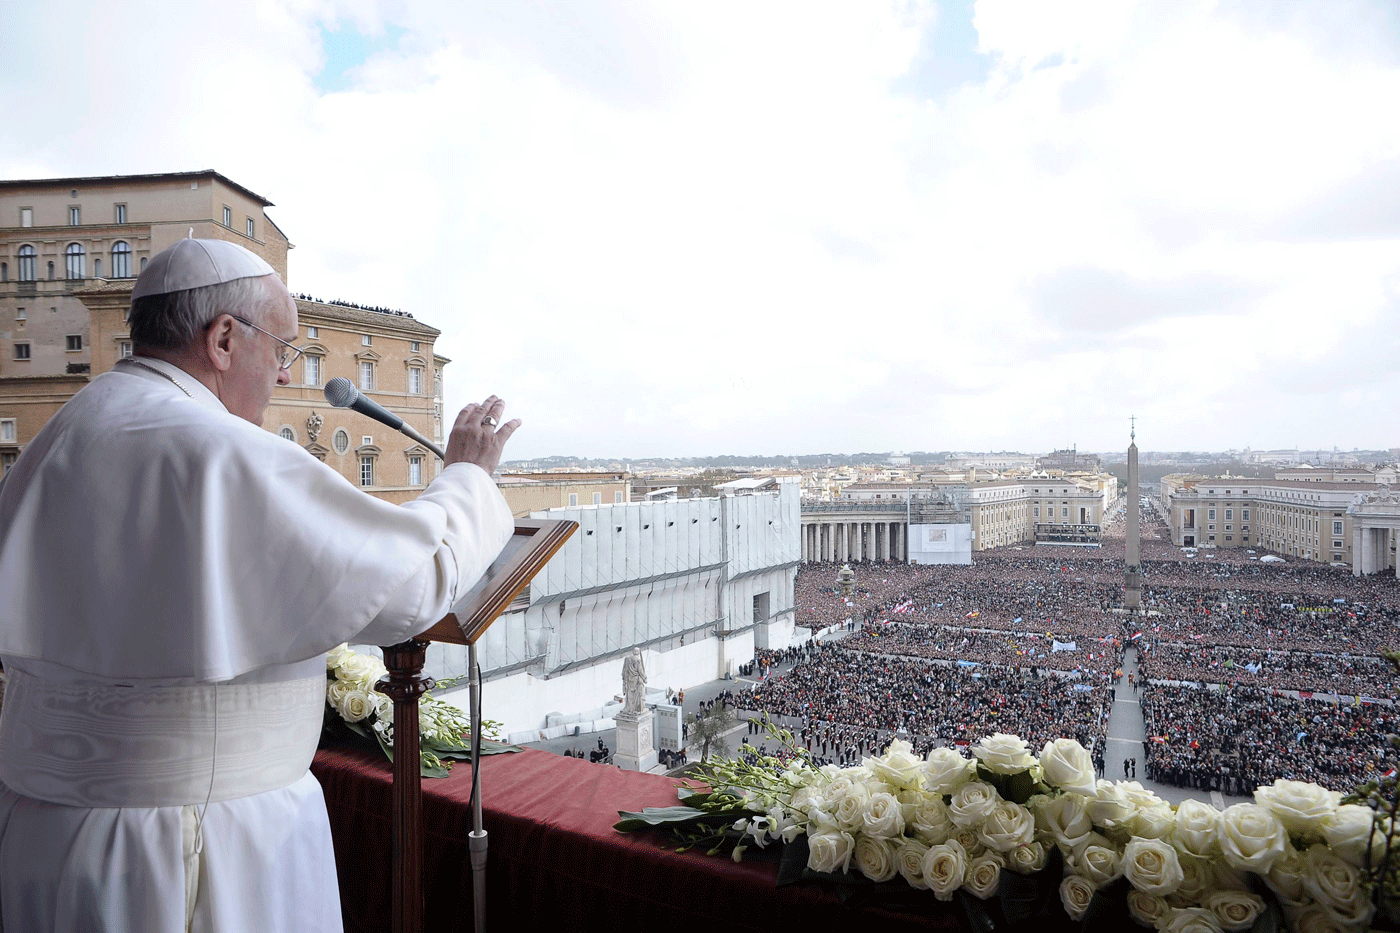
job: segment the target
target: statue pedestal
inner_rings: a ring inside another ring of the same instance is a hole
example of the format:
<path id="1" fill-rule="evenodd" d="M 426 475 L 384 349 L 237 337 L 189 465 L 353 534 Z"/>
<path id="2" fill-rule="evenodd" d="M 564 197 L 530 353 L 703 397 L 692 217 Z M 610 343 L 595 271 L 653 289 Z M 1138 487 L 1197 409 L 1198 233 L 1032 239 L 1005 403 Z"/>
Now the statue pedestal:
<path id="1" fill-rule="evenodd" d="M 658 763 L 655 747 L 653 722 L 654 714 L 648 709 L 639 713 L 624 711 L 616 714 L 616 746 L 613 756 L 613 763 L 624 770 L 648 771 Z"/>

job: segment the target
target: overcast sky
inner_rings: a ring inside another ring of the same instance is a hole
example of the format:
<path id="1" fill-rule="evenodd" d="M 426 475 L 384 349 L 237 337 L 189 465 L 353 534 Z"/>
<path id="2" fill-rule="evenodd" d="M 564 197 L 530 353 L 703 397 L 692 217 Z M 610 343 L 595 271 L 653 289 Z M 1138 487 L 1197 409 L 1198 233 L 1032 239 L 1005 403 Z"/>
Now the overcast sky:
<path id="1" fill-rule="evenodd" d="M 449 408 L 498 392 L 525 423 L 506 455 L 668 456 L 936 449 L 1122 449 L 1133 413 L 1143 448 L 1400 447 L 1400 3 L 1378 2 L 927 2 L 457 2 L 60 2 L 0 1 L 0 178 L 217 170 L 276 203 L 268 212 L 296 245 L 289 263 L 292 290 L 402 308 L 442 331 Z"/>

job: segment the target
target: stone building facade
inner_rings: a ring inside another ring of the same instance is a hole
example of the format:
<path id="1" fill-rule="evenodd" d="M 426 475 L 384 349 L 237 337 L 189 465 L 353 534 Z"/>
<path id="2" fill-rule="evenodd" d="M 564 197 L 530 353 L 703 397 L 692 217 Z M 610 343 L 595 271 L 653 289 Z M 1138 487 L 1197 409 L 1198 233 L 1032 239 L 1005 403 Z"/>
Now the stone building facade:
<path id="1" fill-rule="evenodd" d="M 105 372 L 133 350 L 126 318 L 136 277 L 150 257 L 187 235 L 233 241 L 260 255 L 287 281 L 289 240 L 264 212 L 273 203 L 213 171 L 0 182 L 0 469 L 7 469 L 47 420 L 94 375 Z M 433 351 L 439 331 L 408 316 L 298 298 L 301 340 L 306 352 L 293 366 L 290 385 L 275 389 L 263 426 L 302 446 L 372 494 L 397 502 L 413 498 L 441 467 L 435 456 L 403 435 L 354 412 L 332 408 L 322 396 L 325 381 L 343 375 L 440 446 L 444 435 L 441 392 L 443 367 L 450 361 Z"/>

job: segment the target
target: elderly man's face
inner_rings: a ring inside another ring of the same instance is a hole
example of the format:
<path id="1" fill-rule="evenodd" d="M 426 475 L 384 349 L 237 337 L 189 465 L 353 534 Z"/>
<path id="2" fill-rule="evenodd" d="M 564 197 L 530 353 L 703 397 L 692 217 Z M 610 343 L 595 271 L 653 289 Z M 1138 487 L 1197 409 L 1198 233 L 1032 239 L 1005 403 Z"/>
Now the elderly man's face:
<path id="1" fill-rule="evenodd" d="M 283 345 L 253 328 L 240 326 L 235 329 L 239 343 L 233 368 L 228 372 L 222 401 L 230 412 L 255 424 L 262 426 L 265 411 L 275 386 L 289 384 L 290 374 L 278 366 Z M 286 287 L 274 276 L 267 279 L 269 300 L 260 313 L 245 315 L 267 331 L 291 342 L 295 342 L 299 332 L 296 306 Z"/>

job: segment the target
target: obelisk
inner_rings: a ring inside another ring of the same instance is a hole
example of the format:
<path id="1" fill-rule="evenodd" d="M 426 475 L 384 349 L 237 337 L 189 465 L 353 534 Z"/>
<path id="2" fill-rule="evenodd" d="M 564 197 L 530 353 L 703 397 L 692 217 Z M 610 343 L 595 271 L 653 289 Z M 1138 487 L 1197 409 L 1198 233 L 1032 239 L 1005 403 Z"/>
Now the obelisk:
<path id="1" fill-rule="evenodd" d="M 1124 586 L 1124 607 L 1130 611 L 1141 611 L 1141 574 L 1139 513 L 1140 501 L 1138 450 L 1135 443 L 1135 422 L 1134 418 L 1128 451 L 1128 486 L 1127 499 Z"/>

